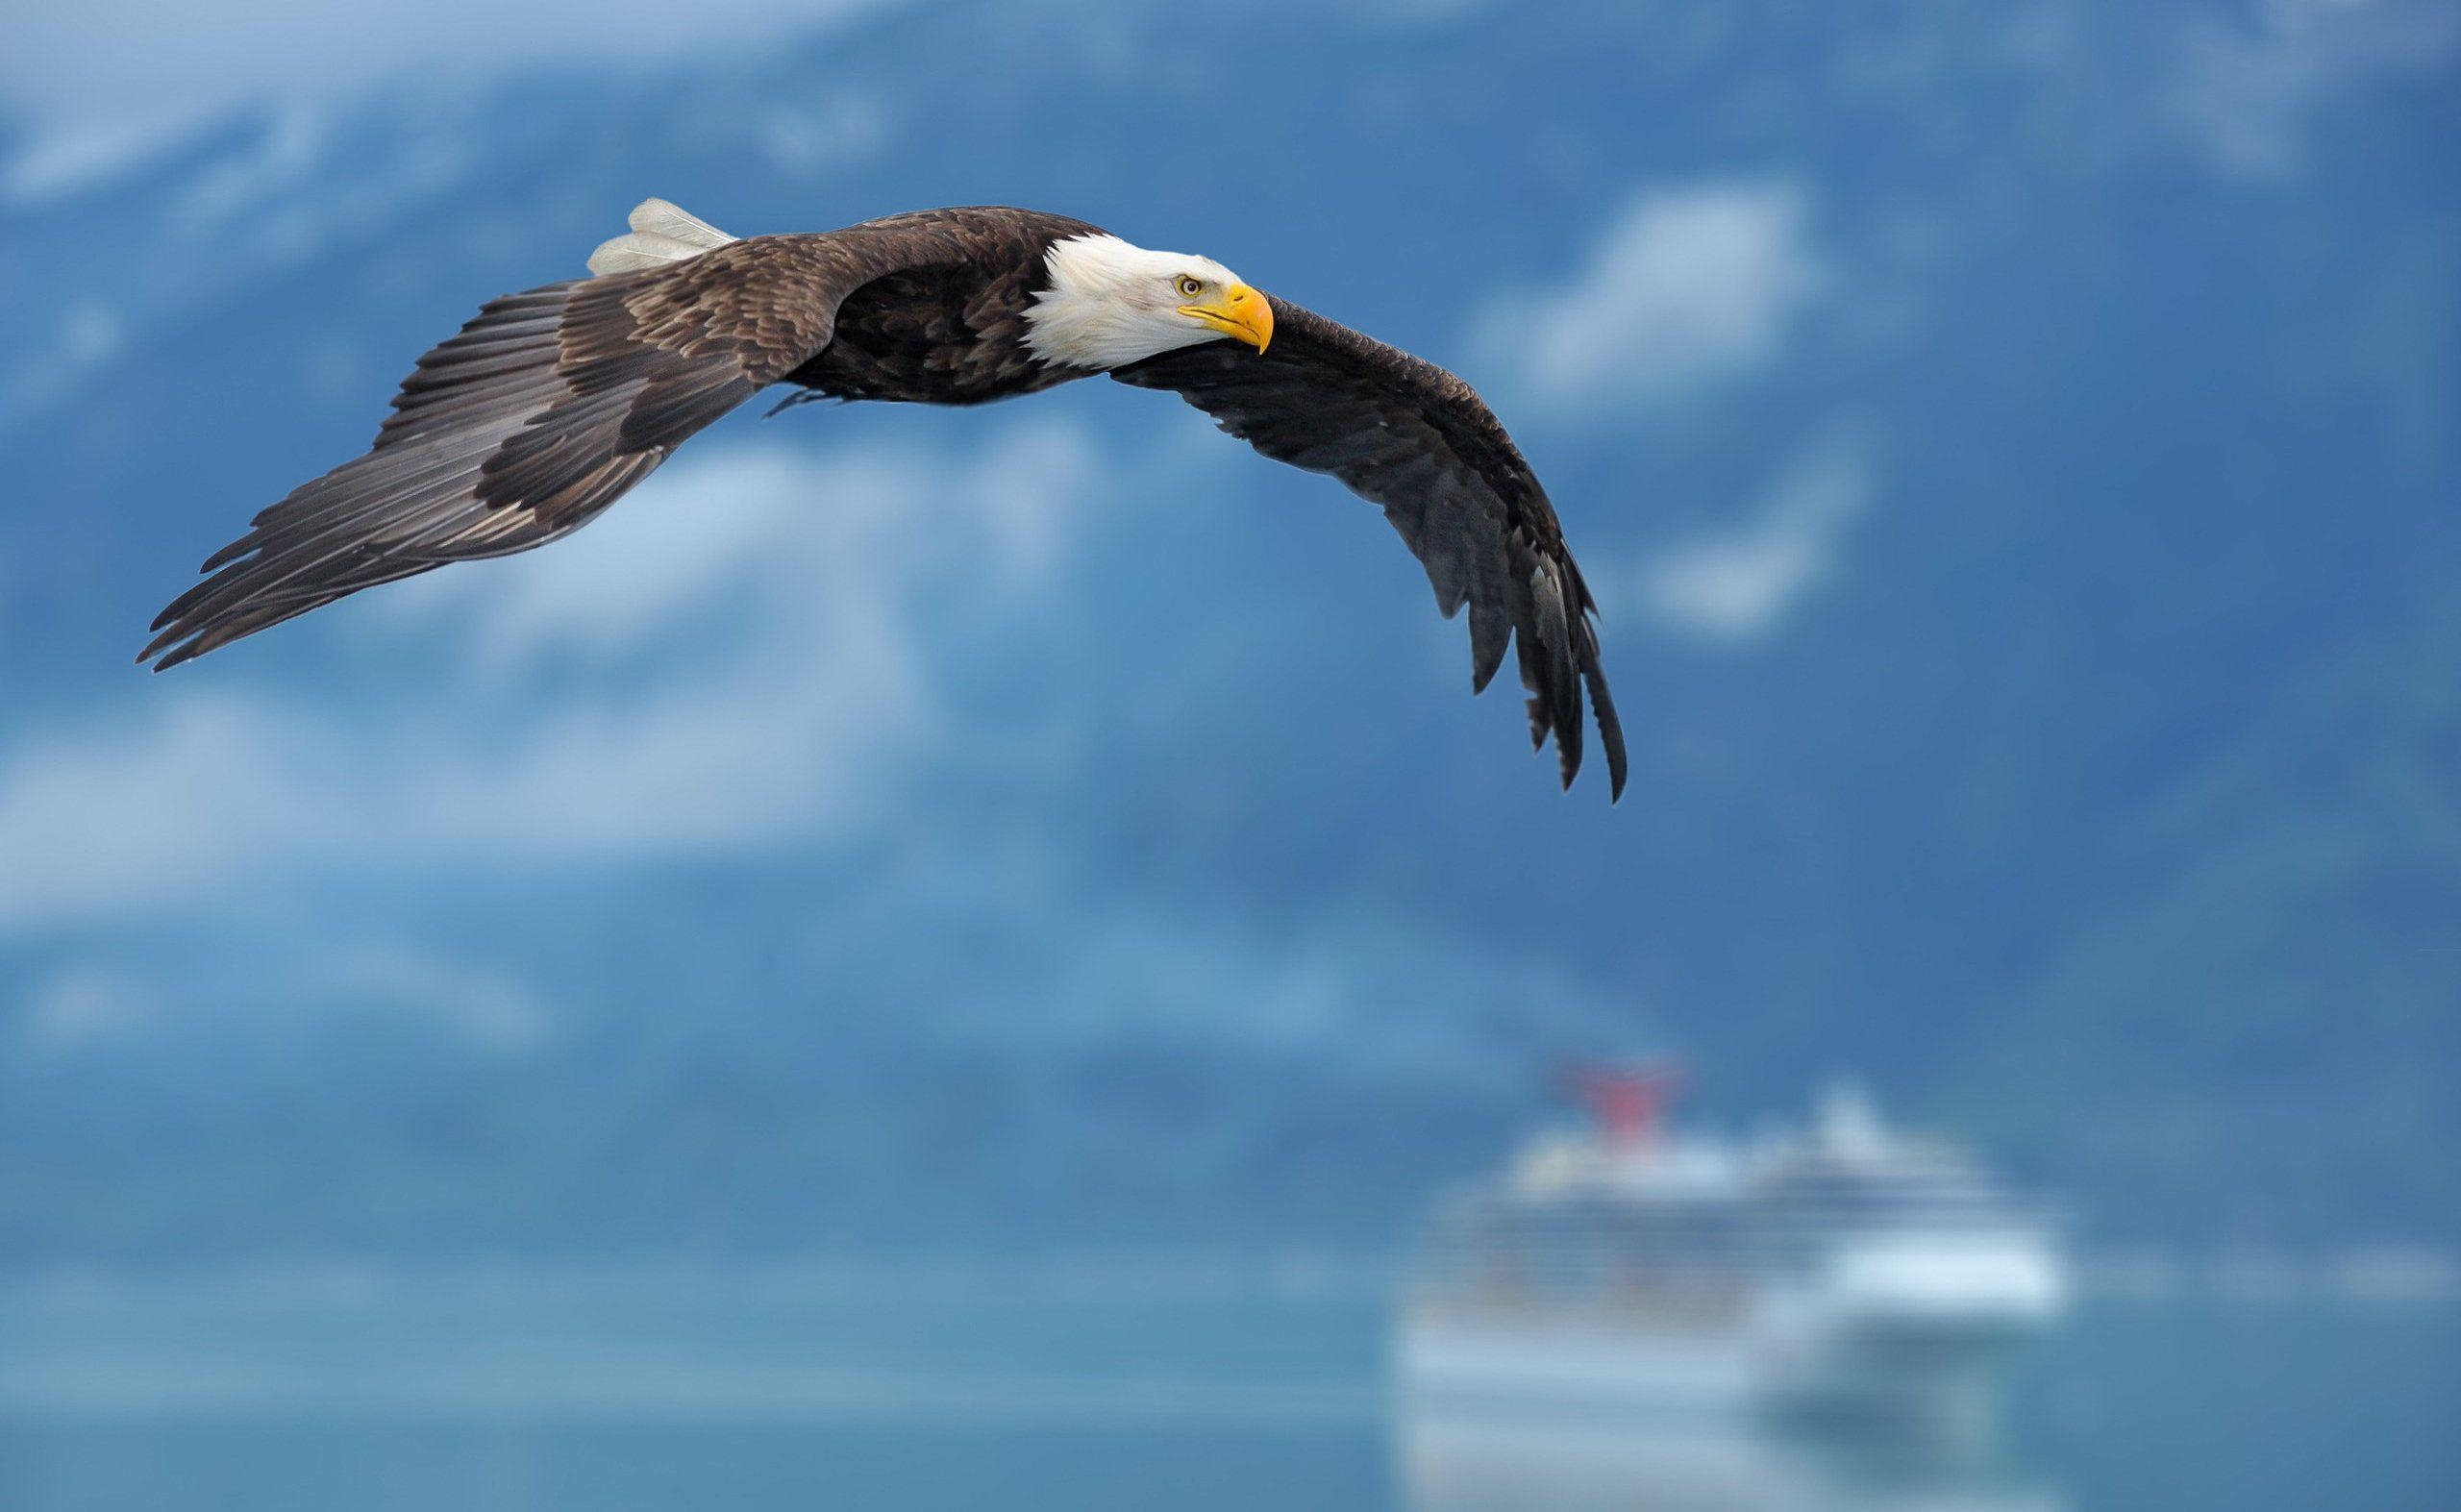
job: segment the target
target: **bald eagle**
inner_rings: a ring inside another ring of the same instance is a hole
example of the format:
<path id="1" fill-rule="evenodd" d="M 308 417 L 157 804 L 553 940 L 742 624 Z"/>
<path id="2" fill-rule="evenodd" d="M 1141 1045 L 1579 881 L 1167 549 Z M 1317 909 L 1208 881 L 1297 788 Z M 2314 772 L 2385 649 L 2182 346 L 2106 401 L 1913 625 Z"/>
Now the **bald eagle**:
<path id="1" fill-rule="evenodd" d="M 1134 386 L 1173 391 L 1269 458 L 1333 477 L 1380 507 L 1426 570 L 1446 617 L 1468 606 L 1474 689 L 1482 691 L 1515 643 L 1535 748 L 1553 737 L 1567 788 L 1580 764 L 1584 682 L 1617 798 L 1627 778 L 1625 746 L 1601 664 L 1592 601 L 1544 491 L 1505 431 L 1473 390 L 1454 375 L 1249 285 L 1210 258 L 1143 249 L 1074 218 L 1007 208 L 947 209 L 901 214 L 827 233 L 733 237 L 656 198 L 588 260 L 592 276 L 501 297 L 415 364 L 367 453 L 291 491 L 204 564 L 206 578 L 164 609 L 140 658 L 162 670 L 359 590 L 459 561 L 522 552 L 580 529 L 696 433 L 770 384 L 799 385 L 786 404 L 812 397 L 972 406 L 1102 374 Z"/>

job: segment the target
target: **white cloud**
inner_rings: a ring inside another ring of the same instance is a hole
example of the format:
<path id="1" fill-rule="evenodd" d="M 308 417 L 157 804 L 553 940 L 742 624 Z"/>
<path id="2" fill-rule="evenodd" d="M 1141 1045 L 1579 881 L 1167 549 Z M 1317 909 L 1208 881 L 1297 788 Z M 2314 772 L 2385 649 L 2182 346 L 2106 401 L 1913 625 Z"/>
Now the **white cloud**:
<path id="1" fill-rule="evenodd" d="M 1554 288 L 1517 291 L 1499 298 L 1479 319 L 1478 343 L 1491 364 L 1537 397 L 1575 410 L 1593 410 L 1614 403 L 1663 399 L 1740 376 L 1770 362 L 1826 281 L 1810 244 L 1806 198 L 1799 187 L 1783 182 L 1729 181 L 1643 192 L 1629 201 L 1568 279 Z"/>
<path id="2" fill-rule="evenodd" d="M 504 562 L 461 566 L 392 591 L 409 602 L 359 619 L 358 631 L 455 662 L 439 685 L 371 707 L 248 693 L 211 681 L 152 683 L 145 710 L 40 733 L 0 756 L 0 923 L 56 921 L 207 897 L 234 879 L 344 863 L 356 869 L 471 860 L 549 866 L 612 858 L 760 852 L 840 837 L 877 810 L 940 734 L 940 707 L 924 635 L 930 622 L 995 607 L 1038 585 L 1064 550 L 1071 502 L 1099 487 L 1090 447 L 1073 431 L 1046 424 L 1008 429 L 969 458 L 946 459 L 905 448 L 821 458 L 758 447 L 686 456 L 575 540 Z"/>
<path id="3" fill-rule="evenodd" d="M 150 984 L 115 967 L 82 961 L 62 967 L 37 981 L 22 1000 L 17 1031 L 27 1047 L 37 1053 L 56 1053 L 140 1033 L 160 1010 L 159 999 Z"/>
<path id="4" fill-rule="evenodd" d="M 761 110 L 749 131 L 779 174 L 808 178 L 871 157 L 887 141 L 889 113 L 878 100 L 859 95 L 850 95 L 808 106 L 772 106 Z"/>
<path id="5" fill-rule="evenodd" d="M 2191 23 L 2184 59 L 2170 100 L 2189 135 L 2220 168 L 2239 176 L 2262 178 L 2296 171 L 2302 163 L 2308 117 L 2335 94 L 2402 74 L 2427 74 L 2449 66 L 2461 36 L 2461 13 L 2440 0 L 2270 0 L 2242 14 L 2202 16 Z"/>
<path id="6" fill-rule="evenodd" d="M 51 341 L 38 347 L 12 371 L 0 368 L 0 415 L 44 404 L 68 391 L 115 358 L 127 347 L 127 320 L 116 307 L 92 299 L 80 299 L 58 313 Z"/>
<path id="7" fill-rule="evenodd" d="M 1639 601 L 1660 623 L 1701 638 L 1730 643 L 1755 640 L 1776 632 L 1789 611 L 1829 574 L 1846 529 L 1868 506 L 1877 482 L 1862 447 L 1841 437 L 1826 440 L 1787 468 L 1768 491 L 1753 519 L 1730 533 L 1696 538 L 1643 565 L 1637 585 Z"/>
<path id="8" fill-rule="evenodd" d="M 523 983 L 509 976 L 396 944 L 363 943 L 340 949 L 311 963 L 301 984 L 303 1001 L 311 1007 L 340 1005 L 393 1011 L 435 1020 L 478 1048 L 508 1053 L 535 1048 L 553 1029 L 553 1016 L 544 1003 Z"/>
<path id="9" fill-rule="evenodd" d="M 22 1047 L 38 1054 L 60 1054 L 158 1038 L 166 1033 L 201 1029 L 220 1038 L 236 1017 L 360 1014 L 406 1017 L 431 1022 L 476 1049 L 512 1054 L 537 1047 L 555 1028 L 550 1008 L 526 983 L 505 973 L 395 942 L 362 941 L 309 952 L 302 959 L 272 965 L 243 980 L 201 982 L 158 964 L 143 971 L 114 960 L 72 959 L 36 981 L 19 1002 L 16 1029 Z"/>
<path id="10" fill-rule="evenodd" d="M 32 206 L 131 168 L 198 126 L 194 114 L 186 111 L 134 110 L 101 118 L 73 114 L 44 122 L 37 135 L 19 143 L 0 166 L 0 203 Z M 16 85 L 0 86 L 0 103 L 23 110 Z"/>
<path id="11" fill-rule="evenodd" d="M 317 112 L 295 106 L 273 112 L 260 132 L 241 147 L 206 166 L 179 190 L 169 208 L 170 220 L 179 231 L 191 236 L 212 229 L 288 189 L 303 186 L 329 150 L 328 126 Z"/>
<path id="12" fill-rule="evenodd" d="M 259 101 L 319 103 L 348 97 L 373 85 L 412 77 L 459 85 L 522 70 L 661 65 L 757 40 L 818 29 L 879 7 L 886 0 L 782 0 L 770 5 L 679 7 L 661 0 L 536 0 L 510 7 L 492 0 L 439 0 L 382 7 L 336 5 L 327 0 L 246 0 L 243 4 L 201 6 L 183 0 L 87 0 L 77 5 L 20 5 L 12 9 L 0 60 L 0 106 L 36 131 L 0 179 L 14 193 L 54 192 L 140 156 L 167 136 L 217 112 Z"/>

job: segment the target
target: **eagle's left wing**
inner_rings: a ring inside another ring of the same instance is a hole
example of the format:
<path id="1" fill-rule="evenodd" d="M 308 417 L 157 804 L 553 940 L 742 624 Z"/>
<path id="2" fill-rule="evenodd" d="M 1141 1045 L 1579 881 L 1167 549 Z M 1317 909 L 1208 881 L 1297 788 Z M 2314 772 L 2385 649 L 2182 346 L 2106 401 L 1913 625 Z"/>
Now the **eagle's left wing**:
<path id="1" fill-rule="evenodd" d="M 1592 598 L 1565 543 L 1548 497 L 1501 424 L 1468 384 L 1445 370 L 1275 297 L 1273 337 L 1265 354 L 1228 340 L 1184 348 L 1115 369 L 1111 377 L 1131 385 L 1173 390 L 1268 458 L 1335 478 L 1380 507 L 1423 564 L 1447 618 L 1469 605 L 1475 691 L 1485 688 L 1516 636 L 1534 745 L 1555 739 L 1562 780 L 1569 786 L 1581 761 L 1582 685 L 1585 682 L 1608 764 L 1611 797 L 1620 797 L 1628 775 L 1625 743 L 1601 663 Z"/>

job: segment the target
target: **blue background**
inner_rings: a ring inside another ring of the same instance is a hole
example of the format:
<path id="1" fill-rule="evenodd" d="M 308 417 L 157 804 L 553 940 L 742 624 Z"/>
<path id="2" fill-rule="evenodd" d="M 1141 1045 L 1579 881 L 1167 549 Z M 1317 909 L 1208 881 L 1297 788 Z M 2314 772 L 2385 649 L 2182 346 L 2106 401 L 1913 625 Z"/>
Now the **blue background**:
<path id="1" fill-rule="evenodd" d="M 2461 604 L 2456 11 L 2420 2 L 1324 7 L 910 5 L 678 17 L 622 4 L 365 18 L 281 4 L 211 16 L 117 1 L 7 22 L 0 209 L 0 1258 L 37 1262 L 267 1255 L 742 1254 L 930 1244 L 1393 1240 L 1437 1180 L 1487 1167 L 1545 1106 L 1562 1058 L 1667 1051 L 1686 1059 L 1702 1115 L 1742 1125 L 1843 1072 L 2074 1201 L 2099 1236 L 2292 1247 L 2461 1238 Z M 366 595 L 160 679 L 130 665 L 146 620 L 259 506 L 361 447 L 409 361 L 494 293 L 566 277 L 653 192 L 739 234 L 823 228 L 922 205 L 1012 201 L 1219 258 L 1249 280 L 1461 371 L 1490 397 L 1549 483 L 1599 597 L 1634 776 L 1613 811 L 1597 771 L 1560 797 L 1507 691 L 1468 699 L 1466 647 L 1372 507 L 1253 457 L 1169 399 L 1098 382 L 982 412 L 851 408 L 731 417 L 573 542 Z"/>

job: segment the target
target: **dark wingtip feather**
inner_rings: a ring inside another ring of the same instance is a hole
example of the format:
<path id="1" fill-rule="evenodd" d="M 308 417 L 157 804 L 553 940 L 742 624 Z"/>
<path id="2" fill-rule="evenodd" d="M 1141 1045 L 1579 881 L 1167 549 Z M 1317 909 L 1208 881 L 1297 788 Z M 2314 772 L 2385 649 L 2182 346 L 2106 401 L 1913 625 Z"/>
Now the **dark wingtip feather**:
<path id="1" fill-rule="evenodd" d="M 1501 609 L 1480 604 L 1473 604 L 1470 612 L 1471 642 L 1473 657 L 1473 695 L 1482 694 L 1500 669 L 1512 637 L 1510 617 Z"/>
<path id="2" fill-rule="evenodd" d="M 1567 709 L 1559 705 L 1554 711 L 1553 732 L 1557 756 L 1560 783 L 1563 790 L 1569 791 L 1580 768 L 1582 757 L 1580 715 L 1577 708 Z"/>
<path id="3" fill-rule="evenodd" d="M 135 659 L 140 664 L 153 662 L 169 647 L 178 641 L 185 632 L 177 629 L 164 630 L 162 620 L 158 620 L 153 628 L 156 632 Z M 159 665 L 154 670 L 162 670 Z"/>
<path id="4" fill-rule="evenodd" d="M 218 550 L 202 564 L 200 572 L 210 574 L 246 555 L 258 546 L 259 533 L 253 530 Z"/>
<path id="5" fill-rule="evenodd" d="M 1584 669 L 1584 678 L 1589 689 L 1594 717 L 1607 760 L 1610 787 L 1610 806 L 1621 801 L 1628 774 L 1625 741 L 1619 719 L 1603 672 L 1594 657 Z"/>
<path id="6" fill-rule="evenodd" d="M 183 645 L 176 645 L 165 651 L 166 642 L 175 641 L 177 636 L 165 636 L 149 645 L 137 659 L 141 666 L 151 661 L 150 671 L 159 674 L 194 658 L 200 652 L 194 640 Z"/>

